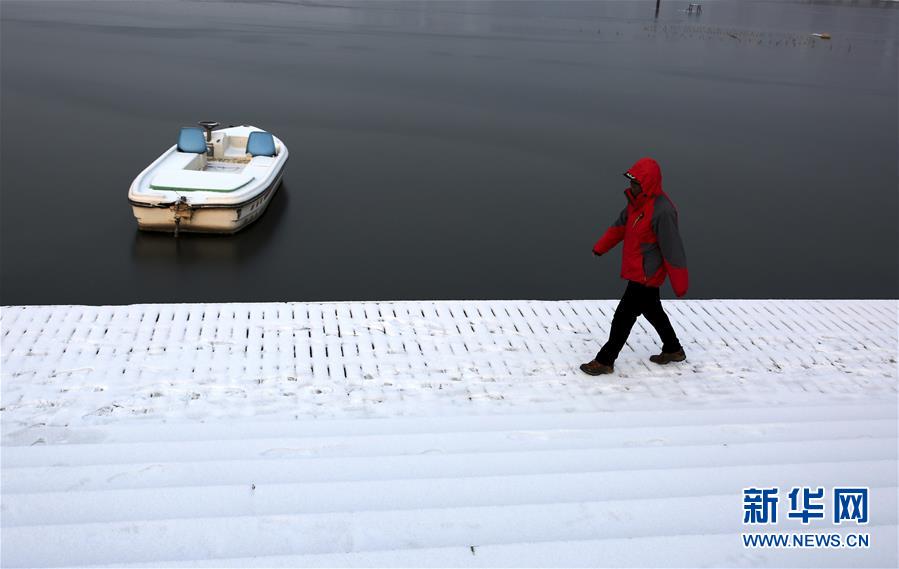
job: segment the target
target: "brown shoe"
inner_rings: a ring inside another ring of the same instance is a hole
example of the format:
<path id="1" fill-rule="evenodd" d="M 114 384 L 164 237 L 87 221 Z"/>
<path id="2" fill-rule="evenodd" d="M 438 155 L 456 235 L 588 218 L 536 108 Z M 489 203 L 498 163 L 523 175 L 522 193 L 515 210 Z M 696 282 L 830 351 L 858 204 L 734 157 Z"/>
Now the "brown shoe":
<path id="1" fill-rule="evenodd" d="M 613 373 L 615 367 L 603 364 L 594 359 L 591 361 L 580 366 L 580 370 L 589 375 L 594 376 Z"/>
<path id="2" fill-rule="evenodd" d="M 657 364 L 664 365 L 673 362 L 680 362 L 685 360 L 686 356 L 684 350 L 682 349 L 676 352 L 663 352 L 657 355 L 650 356 L 650 361 Z"/>

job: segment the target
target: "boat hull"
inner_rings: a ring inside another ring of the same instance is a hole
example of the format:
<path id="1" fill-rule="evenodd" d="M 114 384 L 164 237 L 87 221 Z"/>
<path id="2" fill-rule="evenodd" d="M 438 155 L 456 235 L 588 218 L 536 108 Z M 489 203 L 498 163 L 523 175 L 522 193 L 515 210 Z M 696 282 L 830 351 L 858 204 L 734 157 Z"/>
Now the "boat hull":
<path id="1" fill-rule="evenodd" d="M 192 205 L 180 202 L 161 204 L 146 204 L 133 200 L 129 200 L 140 230 L 173 233 L 185 232 L 192 233 L 233 234 L 248 226 L 263 214 L 281 183 L 283 172 L 283 168 L 273 182 L 262 192 L 250 200 L 239 204 L 229 205 Z"/>

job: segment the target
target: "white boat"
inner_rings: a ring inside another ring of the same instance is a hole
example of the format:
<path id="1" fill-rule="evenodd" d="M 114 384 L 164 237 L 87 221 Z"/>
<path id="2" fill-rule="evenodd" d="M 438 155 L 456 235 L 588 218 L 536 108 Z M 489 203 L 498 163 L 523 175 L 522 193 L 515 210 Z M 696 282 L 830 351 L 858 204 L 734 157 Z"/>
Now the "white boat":
<path id="1" fill-rule="evenodd" d="M 252 126 L 241 126 L 218 129 L 218 122 L 199 122 L 203 128 L 187 127 L 181 129 L 178 142 L 140 173 L 131 185 L 128 196 L 140 230 L 174 232 L 235 233 L 261 216 L 281 182 L 284 168 L 288 158 L 288 150 L 281 140 L 267 132 Z"/>

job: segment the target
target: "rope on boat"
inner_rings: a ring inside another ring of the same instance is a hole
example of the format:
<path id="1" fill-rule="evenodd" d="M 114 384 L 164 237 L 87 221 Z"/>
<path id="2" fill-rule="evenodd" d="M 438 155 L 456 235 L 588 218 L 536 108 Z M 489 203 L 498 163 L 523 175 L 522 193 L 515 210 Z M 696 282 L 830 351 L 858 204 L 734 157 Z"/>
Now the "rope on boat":
<path id="1" fill-rule="evenodd" d="M 181 221 L 184 216 L 184 212 L 187 212 L 187 216 L 188 218 L 192 217 L 192 209 L 185 196 L 180 196 L 180 199 L 172 205 L 171 209 L 173 213 L 175 227 L 174 232 L 174 237 L 178 238 L 179 234 Z"/>

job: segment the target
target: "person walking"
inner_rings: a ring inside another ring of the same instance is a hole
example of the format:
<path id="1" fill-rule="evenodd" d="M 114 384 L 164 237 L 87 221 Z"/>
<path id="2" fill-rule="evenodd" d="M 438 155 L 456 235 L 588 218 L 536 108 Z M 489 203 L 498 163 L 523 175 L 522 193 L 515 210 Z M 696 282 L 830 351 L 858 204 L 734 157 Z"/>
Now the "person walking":
<path id="1" fill-rule="evenodd" d="M 624 192 L 628 202 L 618 218 L 593 247 L 593 253 L 601 257 L 623 240 L 622 278 L 628 281 L 627 287 L 615 311 L 608 340 L 602 347 L 593 360 L 580 366 L 581 370 L 590 375 L 608 374 L 614 372 L 614 363 L 624 345 L 637 318 L 642 315 L 649 321 L 662 340 L 661 353 L 648 358 L 655 364 L 685 361 L 686 355 L 661 304 L 659 288 L 668 276 L 677 298 L 684 296 L 688 288 L 688 273 L 685 253 L 678 226 L 678 213 L 674 204 L 663 190 L 661 171 L 657 162 L 650 158 L 641 158 L 624 174 L 631 184 Z"/>

